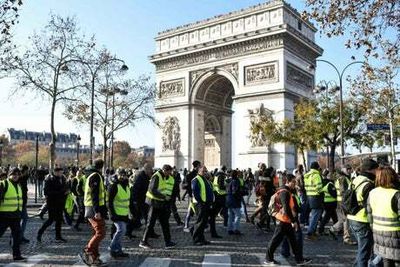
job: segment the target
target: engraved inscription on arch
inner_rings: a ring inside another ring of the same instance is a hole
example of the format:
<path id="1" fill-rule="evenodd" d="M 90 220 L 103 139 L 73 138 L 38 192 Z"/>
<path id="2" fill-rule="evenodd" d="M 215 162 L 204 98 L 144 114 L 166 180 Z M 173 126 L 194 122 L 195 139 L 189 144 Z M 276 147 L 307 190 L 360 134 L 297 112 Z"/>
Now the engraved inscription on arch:
<path id="1" fill-rule="evenodd" d="M 278 62 L 276 62 L 278 61 L 272 62 L 254 65 L 248 66 L 245 67 L 245 85 L 250 85 L 263 83 L 268 82 L 276 82 L 279 80 L 278 69 Z"/>
<path id="2" fill-rule="evenodd" d="M 182 79 L 177 79 L 168 81 L 164 81 L 160 83 L 159 96 L 159 98 L 167 98 L 171 97 L 184 96 L 185 94 L 184 82 L 184 78 L 180 78 Z"/>
<path id="3" fill-rule="evenodd" d="M 314 83 L 314 79 L 312 75 L 300 69 L 294 65 L 288 62 L 287 63 L 287 74 L 286 78 L 288 82 L 288 83 L 308 89 L 312 88 Z"/>

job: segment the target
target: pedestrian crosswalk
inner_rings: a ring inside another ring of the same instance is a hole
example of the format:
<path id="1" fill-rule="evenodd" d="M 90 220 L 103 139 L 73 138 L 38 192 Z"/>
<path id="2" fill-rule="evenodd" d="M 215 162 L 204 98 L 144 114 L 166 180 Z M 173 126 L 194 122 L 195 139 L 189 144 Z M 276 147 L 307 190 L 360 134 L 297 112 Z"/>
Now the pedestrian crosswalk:
<path id="1" fill-rule="evenodd" d="M 170 266 L 171 260 L 170 258 L 162 258 L 148 257 L 138 266 L 141 267 L 159 267 Z"/>
<path id="2" fill-rule="evenodd" d="M 37 255 L 29 256 L 25 262 L 15 262 L 5 265 L 5 267 L 33 267 L 39 263 L 46 260 L 48 257 L 49 256 L 44 254 L 41 254 Z"/>
<path id="3" fill-rule="evenodd" d="M 205 254 L 202 264 L 203 267 L 230 267 L 231 265 L 231 259 L 230 255 L 218 254 Z"/>

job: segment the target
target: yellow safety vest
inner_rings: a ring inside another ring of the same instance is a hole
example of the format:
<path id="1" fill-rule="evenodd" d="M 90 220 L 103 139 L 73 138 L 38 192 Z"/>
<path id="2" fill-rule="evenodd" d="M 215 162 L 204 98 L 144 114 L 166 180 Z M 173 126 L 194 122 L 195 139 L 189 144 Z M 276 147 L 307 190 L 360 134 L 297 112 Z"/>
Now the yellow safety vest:
<path id="1" fill-rule="evenodd" d="M 360 175 L 355 178 L 352 182 L 350 186 L 354 185 L 353 186 L 357 188 L 356 193 L 357 200 L 360 206 L 363 203 L 364 199 L 362 195 L 363 189 L 369 182 L 372 183 L 374 182 L 372 181 L 366 177 Z M 367 215 L 364 207 L 355 215 L 347 215 L 348 219 L 364 223 L 368 223 Z"/>
<path id="2" fill-rule="evenodd" d="M 344 179 L 346 182 L 349 188 L 350 184 L 350 180 L 345 176 L 341 177 L 343 178 L 337 178 L 335 182 L 335 186 L 337 193 L 337 200 L 338 202 L 342 202 L 342 197 L 341 188 L 340 179 Z"/>
<path id="3" fill-rule="evenodd" d="M 75 196 L 71 193 L 69 193 L 66 198 L 65 207 L 66 212 L 71 216 L 73 211 L 74 206 Z"/>
<path id="4" fill-rule="evenodd" d="M 329 203 L 336 202 L 336 198 L 335 198 L 330 194 L 328 189 L 329 185 L 332 185 L 333 187 L 333 183 L 332 182 L 328 182 L 323 188 L 322 190 L 324 194 L 324 203 Z"/>
<path id="5" fill-rule="evenodd" d="M 86 206 L 93 206 L 92 197 L 91 191 L 92 191 L 89 185 L 90 179 L 94 174 L 98 174 L 100 176 L 99 191 L 99 206 L 104 206 L 106 202 L 106 193 L 104 185 L 104 182 L 102 177 L 99 173 L 95 172 L 96 173 L 92 173 L 89 177 L 87 177 L 85 185 L 84 204 Z"/>
<path id="6" fill-rule="evenodd" d="M 319 196 L 322 191 L 322 181 L 321 176 L 318 170 L 312 169 L 309 172 L 304 175 L 304 185 L 306 192 L 307 196 Z"/>
<path id="7" fill-rule="evenodd" d="M 387 232 L 400 231 L 400 218 L 399 214 L 393 211 L 391 203 L 394 196 L 399 190 L 394 189 L 390 189 L 379 187 L 370 191 L 369 196 L 369 202 L 372 212 L 373 221 L 372 228 L 375 231 L 383 231 Z"/>
<path id="8" fill-rule="evenodd" d="M 216 175 L 213 180 L 213 189 L 217 194 L 222 196 L 227 195 L 227 192 L 225 188 L 224 189 L 220 189 L 218 182 L 218 178 Z"/>
<path id="9" fill-rule="evenodd" d="M 200 188 L 200 194 L 201 200 L 202 202 L 206 202 L 206 186 L 204 180 L 207 180 L 205 179 L 204 179 L 200 176 L 199 175 L 194 178 L 195 179 L 198 181 Z M 193 203 L 198 203 L 194 196 L 192 199 Z M 207 183 L 209 183 L 208 180 Z"/>
<path id="10" fill-rule="evenodd" d="M 22 192 L 21 188 L 19 184 L 15 187 L 13 183 L 9 180 L 8 179 L 2 182 L 6 188 L 6 182 L 7 184 L 7 190 L 4 195 L 4 200 L 0 202 L 0 212 L 10 212 L 21 211 L 23 203 Z"/>
<path id="11" fill-rule="evenodd" d="M 158 181 L 158 190 L 162 195 L 167 196 L 171 196 L 173 191 L 175 180 L 172 176 L 170 176 L 166 179 L 164 179 L 159 170 L 153 175 L 153 177 L 156 176 L 159 178 Z M 167 201 L 164 199 L 160 199 L 153 195 L 151 191 L 147 191 L 146 195 L 148 198 L 160 201 Z"/>
<path id="12" fill-rule="evenodd" d="M 129 186 L 126 187 L 126 191 L 122 186 L 123 185 L 118 184 L 117 187 L 118 190 L 113 202 L 113 206 L 116 214 L 120 216 L 127 216 L 129 213 L 130 194 L 130 190 Z"/>

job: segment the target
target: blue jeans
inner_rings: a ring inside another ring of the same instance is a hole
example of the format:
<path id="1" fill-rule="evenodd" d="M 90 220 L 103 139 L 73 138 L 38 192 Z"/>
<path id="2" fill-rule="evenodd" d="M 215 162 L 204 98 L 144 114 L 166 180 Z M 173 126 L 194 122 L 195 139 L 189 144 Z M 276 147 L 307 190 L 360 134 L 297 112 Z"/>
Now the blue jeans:
<path id="1" fill-rule="evenodd" d="M 303 258 L 303 236 L 302 229 L 299 227 L 297 231 L 295 231 L 295 233 L 297 248 L 298 252 L 301 258 Z M 282 243 L 281 248 L 281 255 L 285 257 L 289 257 L 290 255 L 290 248 L 289 243 L 287 237 L 285 237 Z"/>
<path id="2" fill-rule="evenodd" d="M 361 267 L 369 266 L 368 265 L 368 261 L 371 259 L 373 243 L 373 237 L 371 229 L 368 223 L 362 223 L 357 221 L 351 220 L 349 220 L 349 224 L 357 240 L 358 244 L 357 256 L 356 261 L 356 266 Z"/>
<path id="3" fill-rule="evenodd" d="M 240 222 L 241 214 L 241 208 L 228 208 L 228 231 L 239 231 Z"/>
<path id="4" fill-rule="evenodd" d="M 27 210 L 26 206 L 22 208 L 21 215 L 21 235 L 20 233 L 21 241 L 24 237 L 25 238 L 24 234 L 26 227 L 27 222 L 29 217 L 28 216 Z"/>
<path id="5" fill-rule="evenodd" d="M 111 242 L 110 247 L 111 251 L 114 252 L 121 252 L 122 250 L 122 245 L 121 245 L 123 237 L 125 236 L 126 230 L 126 222 L 120 221 L 116 221 L 114 222 L 113 222 L 116 228 L 116 231 Z"/>
<path id="6" fill-rule="evenodd" d="M 315 233 L 316 231 L 317 225 L 320 218 L 322 214 L 322 209 L 311 209 L 310 217 L 310 221 L 307 232 L 307 235 L 311 235 Z"/>

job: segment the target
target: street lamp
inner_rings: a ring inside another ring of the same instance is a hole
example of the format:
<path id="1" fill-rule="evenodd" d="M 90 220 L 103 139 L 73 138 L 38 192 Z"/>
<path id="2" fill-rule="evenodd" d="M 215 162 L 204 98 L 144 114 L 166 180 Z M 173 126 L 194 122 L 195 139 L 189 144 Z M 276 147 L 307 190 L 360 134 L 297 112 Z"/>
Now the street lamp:
<path id="1" fill-rule="evenodd" d="M 76 141 L 77 141 L 76 146 L 77 151 L 75 152 L 77 152 L 76 157 L 77 164 L 77 168 L 79 168 L 80 160 L 79 156 L 80 152 L 80 143 L 81 139 L 80 135 L 78 135 Z"/>
<path id="2" fill-rule="evenodd" d="M 329 93 L 335 93 L 340 90 L 339 86 L 337 86 L 336 82 L 332 81 L 321 80 L 318 84 L 314 89 L 313 92 L 315 94 L 322 94 L 324 91 L 326 100 L 328 100 L 329 96 Z M 329 145 L 328 143 L 326 146 L 326 154 L 327 152 L 326 158 L 327 166 L 331 172 L 330 160 Z"/>
<path id="3" fill-rule="evenodd" d="M 113 166 L 113 162 L 114 154 L 113 150 L 114 146 L 114 132 L 115 112 L 115 103 L 116 97 L 114 97 L 118 94 L 122 96 L 124 96 L 128 95 L 128 91 L 126 90 L 120 89 L 115 87 L 115 88 L 109 90 L 105 89 L 104 88 L 104 92 L 109 96 L 112 96 L 112 110 L 111 125 L 111 129 L 110 148 L 110 157 L 109 166 L 112 170 Z"/>
<path id="4" fill-rule="evenodd" d="M 120 71 L 124 72 L 129 69 L 123 60 L 114 57 L 110 57 L 107 53 L 103 60 L 101 60 L 99 64 L 96 65 L 95 63 L 82 60 L 72 60 L 69 62 L 77 62 L 84 65 L 89 70 L 91 77 L 91 84 L 90 82 L 91 90 L 91 100 L 90 123 L 90 157 L 89 162 L 91 166 L 93 163 L 94 139 L 94 111 L 95 89 L 95 84 L 97 76 L 98 71 L 108 64 L 112 62 L 118 62 L 122 63 L 121 68 L 120 66 Z M 69 71 L 67 64 L 63 64 L 62 69 L 64 71 Z M 90 86 L 86 84 L 88 88 Z M 92 66 L 95 65 L 95 67 Z"/>
<path id="5" fill-rule="evenodd" d="M 344 143 L 344 138 L 343 133 L 344 135 L 343 114 L 343 76 L 346 70 L 351 66 L 355 64 L 364 64 L 364 62 L 360 61 L 355 61 L 350 63 L 344 67 L 342 71 L 339 71 L 337 67 L 332 63 L 330 61 L 321 59 L 317 59 L 316 61 L 319 62 L 323 62 L 328 64 L 332 67 L 333 67 L 336 72 L 338 76 L 339 82 L 339 87 L 338 89 L 340 93 L 339 95 L 340 105 L 340 136 L 341 156 L 341 167 L 344 167 L 344 158 L 345 154 Z M 311 65 L 309 68 L 315 70 L 315 66 Z"/>

